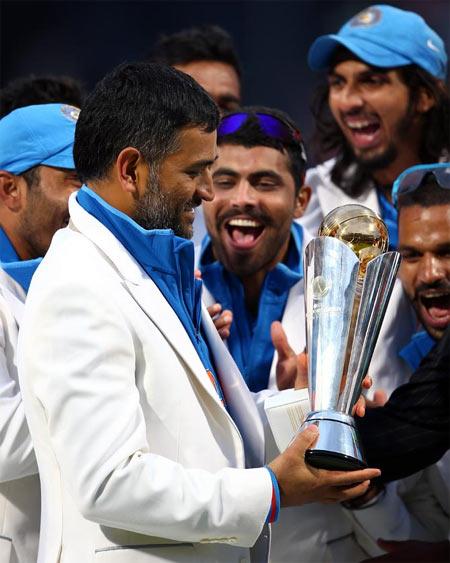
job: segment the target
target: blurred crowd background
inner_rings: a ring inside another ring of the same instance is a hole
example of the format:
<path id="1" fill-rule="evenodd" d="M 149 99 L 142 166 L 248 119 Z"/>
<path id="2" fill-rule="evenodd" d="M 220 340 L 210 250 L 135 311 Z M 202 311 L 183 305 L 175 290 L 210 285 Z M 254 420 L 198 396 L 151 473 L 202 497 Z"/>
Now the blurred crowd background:
<path id="1" fill-rule="evenodd" d="M 317 36 L 332 32 L 360 10 L 372 3 L 367 1 L 325 0 L 259 1 L 145 1 L 141 0 L 95 1 L 13 1 L 0 1 L 1 40 L 0 87 L 4 87 L 10 80 L 31 74 L 69 75 L 81 81 L 87 91 L 109 70 L 121 62 L 146 58 L 160 33 L 169 34 L 184 28 L 205 23 L 212 23 L 224 27 L 233 37 L 243 67 L 243 103 L 248 104 L 262 104 L 283 109 L 289 113 L 301 127 L 307 141 L 312 133 L 313 123 L 309 108 L 313 87 L 320 78 L 307 67 L 306 51 Z M 389 1 L 389 4 L 420 13 L 442 38 L 445 44 L 450 45 L 450 0 L 410 0 L 406 1 Z"/>

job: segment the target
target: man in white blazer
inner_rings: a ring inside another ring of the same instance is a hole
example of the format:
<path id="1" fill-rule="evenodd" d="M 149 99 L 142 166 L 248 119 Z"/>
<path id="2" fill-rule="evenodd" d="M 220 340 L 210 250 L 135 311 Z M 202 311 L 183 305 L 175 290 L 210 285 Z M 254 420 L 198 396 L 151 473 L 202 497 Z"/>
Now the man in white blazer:
<path id="1" fill-rule="evenodd" d="M 61 104 L 47 104 L 19 108 L 0 120 L 0 510 L 0 563 L 28 563 L 36 560 L 38 547 L 40 506 L 40 493 L 36 462 L 23 407 L 17 372 L 17 342 L 26 294 L 32 275 L 49 245 L 55 231 L 66 224 L 68 219 L 67 203 L 70 193 L 81 186 L 75 175 L 72 151 L 75 129 L 76 108 Z"/>
<path id="2" fill-rule="evenodd" d="M 218 131 L 218 158 L 212 168 L 214 199 L 203 204 L 209 236 L 204 240 L 199 261 L 204 287 L 204 298 L 207 304 L 216 302 L 233 312 L 234 316 L 227 344 L 250 389 L 265 395 L 276 393 L 285 374 L 277 373 L 278 358 L 301 353 L 305 347 L 303 267 L 303 253 L 312 236 L 294 220 L 301 216 L 308 202 L 310 189 L 304 185 L 306 159 L 299 129 L 289 117 L 277 110 L 258 107 L 248 107 L 222 118 Z M 335 561 L 358 561 L 370 554 L 380 553 L 376 541 L 381 534 L 397 540 L 412 537 L 423 538 L 422 528 L 408 513 L 394 490 L 372 507 L 359 511 L 354 519 L 348 519 L 339 506 L 325 507 L 317 504 L 281 510 L 279 524 L 273 529 L 271 559 L 273 563 L 296 560 L 296 553 L 302 553 L 302 560 L 306 562 Z M 392 335 L 384 330 L 372 367 L 382 364 L 383 372 L 394 359 L 386 346 L 386 338 Z M 270 431 L 266 441 L 266 453 L 269 460 L 277 453 Z M 395 317 L 392 306 L 388 326 L 395 335 Z M 280 329 L 279 321 L 287 335 L 289 344 Z M 273 325 L 273 343 L 270 338 L 270 329 Z"/>
<path id="3" fill-rule="evenodd" d="M 68 228 L 58 233 L 32 282 L 19 343 L 19 370 L 26 411 L 40 472 L 43 503 L 39 563 L 187 561 L 246 561 L 250 545 L 260 550 L 255 561 L 265 560 L 267 544 L 266 524 L 276 518 L 280 504 L 298 504 L 314 500 L 337 500 L 362 494 L 377 469 L 348 473 L 316 471 L 304 464 L 303 451 L 317 434 L 303 432 L 284 455 L 262 468 L 264 449 L 262 424 L 251 396 L 208 315 L 201 310 L 201 282 L 195 279 L 192 237 L 193 207 L 212 197 L 210 168 L 216 156 L 217 107 L 193 79 L 174 69 L 151 63 L 122 64 L 101 81 L 87 99 L 77 125 L 74 150 L 75 164 L 85 185 L 69 200 L 70 220 Z"/>

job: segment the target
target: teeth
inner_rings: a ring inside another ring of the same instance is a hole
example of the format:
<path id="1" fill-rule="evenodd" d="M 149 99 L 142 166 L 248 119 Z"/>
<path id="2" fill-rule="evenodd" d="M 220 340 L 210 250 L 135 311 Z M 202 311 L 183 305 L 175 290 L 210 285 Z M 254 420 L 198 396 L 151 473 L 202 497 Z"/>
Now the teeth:
<path id="1" fill-rule="evenodd" d="M 426 295 L 422 295 L 422 298 L 427 299 L 438 298 L 442 297 L 446 297 L 450 294 L 446 291 L 443 292 Z"/>
<path id="2" fill-rule="evenodd" d="M 358 130 L 374 124 L 376 124 L 368 121 L 364 121 L 366 122 L 352 123 L 347 123 L 347 124 L 349 128 Z"/>
<path id="3" fill-rule="evenodd" d="M 229 221 L 228 225 L 234 227 L 251 227 L 256 228 L 261 226 L 262 225 L 258 222 L 248 219 L 231 219 L 233 220 Z"/>

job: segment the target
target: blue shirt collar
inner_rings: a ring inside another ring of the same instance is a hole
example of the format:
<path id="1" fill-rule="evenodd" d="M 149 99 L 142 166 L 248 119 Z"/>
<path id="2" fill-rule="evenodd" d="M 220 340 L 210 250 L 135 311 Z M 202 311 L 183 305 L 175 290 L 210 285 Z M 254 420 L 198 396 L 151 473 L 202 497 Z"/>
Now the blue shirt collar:
<path id="1" fill-rule="evenodd" d="M 39 258 L 31 260 L 21 260 L 3 229 L 0 226 L 0 267 L 13 278 L 16 282 L 20 284 L 23 289 L 27 293 L 33 276 L 38 266 L 43 258 Z"/>
<path id="2" fill-rule="evenodd" d="M 389 250 L 396 250 L 398 247 L 398 212 L 392 203 L 390 203 L 384 194 L 379 190 L 377 190 L 378 199 L 380 207 L 381 216 L 387 227 L 389 235 Z"/>
<path id="3" fill-rule="evenodd" d="M 424 329 L 414 334 L 408 343 L 400 350 L 399 355 L 402 358 L 407 362 L 413 373 L 418 368 L 423 358 L 429 353 L 436 343 L 436 342 Z"/>
<path id="4" fill-rule="evenodd" d="M 204 283 L 213 296 L 224 308 L 232 310 L 235 314 L 227 343 L 230 351 L 250 389 L 255 392 L 267 388 L 274 351 L 270 335 L 270 328 L 273 321 L 282 319 L 290 290 L 303 276 L 302 252 L 303 242 L 303 231 L 300 225 L 294 223 L 291 229 L 291 237 L 285 261 L 276 265 L 266 276 L 261 291 L 256 319 L 246 308 L 244 292 L 241 280 L 235 275 L 225 270 L 222 264 L 214 258 L 209 236 L 204 242 L 199 265 Z"/>
<path id="5" fill-rule="evenodd" d="M 20 259 L 12 244 L 9 239 L 4 230 L 0 226 L 0 260 L 2 263 L 11 262 L 16 262 L 20 260 Z"/>
<path id="6" fill-rule="evenodd" d="M 183 325 L 199 355 L 206 369 L 215 377 L 215 370 L 205 341 L 201 333 L 201 299 L 202 281 L 194 279 L 194 246 L 192 242 L 183 238 L 175 236 L 172 230 L 147 230 L 143 228 L 125 214 L 110 205 L 85 185 L 78 192 L 76 197 L 79 204 L 105 226 L 121 243 L 140 265 L 157 286 Z"/>

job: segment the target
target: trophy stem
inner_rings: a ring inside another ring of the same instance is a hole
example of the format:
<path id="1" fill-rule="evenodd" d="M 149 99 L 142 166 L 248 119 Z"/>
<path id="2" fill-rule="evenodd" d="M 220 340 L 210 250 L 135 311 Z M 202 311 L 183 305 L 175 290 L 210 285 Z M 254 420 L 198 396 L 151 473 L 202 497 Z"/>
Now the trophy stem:
<path id="1" fill-rule="evenodd" d="M 346 348 L 346 353 L 342 375 L 340 394 L 344 390 L 346 383 L 352 350 L 359 309 L 361 300 L 363 281 L 360 274 L 360 270 L 359 269 L 357 282 L 355 286 L 355 292 L 348 336 Z"/>
<path id="2" fill-rule="evenodd" d="M 353 417 L 340 412 L 328 410 L 326 411 L 314 411 L 309 414 L 302 425 L 302 430 L 313 424 L 317 426 L 319 430 L 319 436 L 314 446 L 306 451 L 305 456 L 305 460 L 311 465 L 318 468 L 334 470 L 353 470 L 367 467 L 355 424 Z"/>

